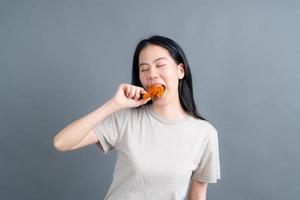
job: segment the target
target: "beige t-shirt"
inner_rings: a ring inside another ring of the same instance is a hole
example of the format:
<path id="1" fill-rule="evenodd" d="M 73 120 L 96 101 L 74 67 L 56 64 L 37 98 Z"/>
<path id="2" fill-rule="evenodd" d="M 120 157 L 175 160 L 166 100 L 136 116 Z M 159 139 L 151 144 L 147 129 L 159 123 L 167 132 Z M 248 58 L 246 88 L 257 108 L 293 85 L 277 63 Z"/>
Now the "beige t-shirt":
<path id="1" fill-rule="evenodd" d="M 176 200 L 184 200 L 189 186 L 190 179 L 211 183 L 215 183 L 220 177 L 220 171 L 217 130 L 208 122 L 189 116 L 181 120 L 173 121 L 166 120 L 153 112 L 152 104 L 136 109 L 124 109 L 110 115 L 97 124 L 93 129 L 99 140 L 97 144 L 100 150 L 106 154 L 110 149 L 114 148 L 117 152 L 117 159 L 113 175 L 113 180 L 105 197 L 105 200 Z"/>

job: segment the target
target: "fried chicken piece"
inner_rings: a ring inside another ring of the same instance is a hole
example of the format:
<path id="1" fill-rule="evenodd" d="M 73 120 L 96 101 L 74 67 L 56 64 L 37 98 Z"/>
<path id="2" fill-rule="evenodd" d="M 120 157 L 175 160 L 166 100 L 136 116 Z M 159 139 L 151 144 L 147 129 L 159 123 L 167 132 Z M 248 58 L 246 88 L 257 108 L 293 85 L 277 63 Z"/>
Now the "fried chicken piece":
<path id="1" fill-rule="evenodd" d="M 152 100 L 155 100 L 163 95 L 165 88 L 163 85 L 155 84 L 151 85 L 148 89 L 148 90 L 146 94 L 143 94 L 143 99 L 147 99 L 147 98 L 151 97 Z"/>

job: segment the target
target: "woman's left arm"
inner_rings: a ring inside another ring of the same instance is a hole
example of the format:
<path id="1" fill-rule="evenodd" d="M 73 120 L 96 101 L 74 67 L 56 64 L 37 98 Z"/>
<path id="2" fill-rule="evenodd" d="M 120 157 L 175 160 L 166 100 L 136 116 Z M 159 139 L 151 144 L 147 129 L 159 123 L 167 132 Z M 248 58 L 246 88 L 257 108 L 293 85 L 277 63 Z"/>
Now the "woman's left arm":
<path id="1" fill-rule="evenodd" d="M 191 183 L 188 195 L 188 200 L 206 200 L 207 183 L 203 182 L 200 182 L 195 180 L 191 180 Z"/>

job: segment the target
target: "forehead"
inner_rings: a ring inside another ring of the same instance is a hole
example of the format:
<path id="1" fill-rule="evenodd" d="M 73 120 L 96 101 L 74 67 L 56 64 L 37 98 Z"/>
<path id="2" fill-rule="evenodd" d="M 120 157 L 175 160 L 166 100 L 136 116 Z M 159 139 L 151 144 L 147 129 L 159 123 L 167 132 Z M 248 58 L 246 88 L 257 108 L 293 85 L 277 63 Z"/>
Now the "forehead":
<path id="1" fill-rule="evenodd" d="M 168 51 L 164 48 L 157 45 L 148 45 L 140 52 L 139 59 L 139 63 L 151 63 L 158 58 L 163 57 L 164 57 L 169 60 L 171 59 L 171 57 Z"/>

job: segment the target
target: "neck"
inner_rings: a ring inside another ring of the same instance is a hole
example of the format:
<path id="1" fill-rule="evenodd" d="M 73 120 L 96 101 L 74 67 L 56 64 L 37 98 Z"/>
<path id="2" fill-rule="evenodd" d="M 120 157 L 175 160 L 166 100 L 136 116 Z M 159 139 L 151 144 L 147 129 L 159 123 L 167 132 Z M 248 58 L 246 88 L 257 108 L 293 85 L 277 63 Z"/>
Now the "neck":
<path id="1" fill-rule="evenodd" d="M 168 104 L 161 106 L 154 103 L 152 105 L 153 111 L 156 113 L 160 116 L 168 120 L 179 120 L 184 118 L 188 115 L 184 110 L 181 105 L 178 98 L 178 100 L 176 101 L 174 101 Z"/>

